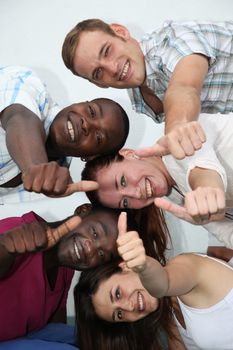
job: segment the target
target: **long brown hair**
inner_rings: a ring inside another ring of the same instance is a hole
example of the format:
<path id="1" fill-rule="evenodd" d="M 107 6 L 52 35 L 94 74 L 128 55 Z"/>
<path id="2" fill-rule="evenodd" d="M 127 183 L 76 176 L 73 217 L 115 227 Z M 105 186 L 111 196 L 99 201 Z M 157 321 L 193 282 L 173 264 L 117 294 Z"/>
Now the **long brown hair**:
<path id="1" fill-rule="evenodd" d="M 135 322 L 108 322 L 99 318 L 96 313 L 92 301 L 92 296 L 98 289 L 101 281 L 105 280 L 115 273 L 120 273 L 121 270 L 116 263 L 112 262 L 89 271 L 82 272 L 78 283 L 74 289 L 74 296 L 76 315 L 76 322 L 78 338 L 78 344 L 81 350 L 147 350 L 162 349 L 164 344 L 161 335 L 168 335 L 171 339 L 173 336 L 171 327 L 172 323 L 172 311 L 170 298 L 165 297 L 160 300 L 158 309 L 142 319 Z"/>

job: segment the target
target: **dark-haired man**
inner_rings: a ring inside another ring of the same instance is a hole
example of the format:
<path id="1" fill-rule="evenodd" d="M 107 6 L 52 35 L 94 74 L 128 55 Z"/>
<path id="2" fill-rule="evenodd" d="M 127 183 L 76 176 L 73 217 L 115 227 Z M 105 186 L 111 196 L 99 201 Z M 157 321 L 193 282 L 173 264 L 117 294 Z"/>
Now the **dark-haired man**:
<path id="1" fill-rule="evenodd" d="M 8 203 L 7 196 L 11 193 L 16 194 L 12 202 L 25 201 L 29 199 L 25 190 L 55 196 L 68 195 L 76 191 L 87 191 L 97 184 L 88 183 L 73 184 L 68 167 L 71 160 L 69 157 L 80 157 L 87 158 L 109 153 L 116 151 L 124 145 L 129 129 L 129 123 L 127 115 L 122 107 L 117 103 L 109 99 L 101 98 L 86 102 L 76 103 L 62 109 L 51 98 L 45 86 L 35 73 L 29 68 L 13 66 L 0 67 L 0 152 L 0 204 Z"/>

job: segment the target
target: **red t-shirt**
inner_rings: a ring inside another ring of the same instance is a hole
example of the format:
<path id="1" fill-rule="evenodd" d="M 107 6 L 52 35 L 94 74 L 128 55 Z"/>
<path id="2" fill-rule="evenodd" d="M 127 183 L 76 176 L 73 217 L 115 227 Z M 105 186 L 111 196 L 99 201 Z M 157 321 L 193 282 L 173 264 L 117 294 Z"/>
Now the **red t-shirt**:
<path id="1" fill-rule="evenodd" d="M 5 278 L 0 280 L 0 341 L 11 339 L 22 336 L 34 330 L 38 330 L 47 324 L 50 317 L 58 310 L 66 307 L 67 298 L 74 271 L 68 268 L 60 267 L 58 271 L 56 284 L 54 290 L 51 290 L 43 265 L 43 253 L 39 252 L 32 254 L 24 254 L 17 257 L 13 267 Z M 0 234 L 25 222 L 39 221 L 44 220 L 31 211 L 21 217 L 16 217 L 0 220 Z"/>

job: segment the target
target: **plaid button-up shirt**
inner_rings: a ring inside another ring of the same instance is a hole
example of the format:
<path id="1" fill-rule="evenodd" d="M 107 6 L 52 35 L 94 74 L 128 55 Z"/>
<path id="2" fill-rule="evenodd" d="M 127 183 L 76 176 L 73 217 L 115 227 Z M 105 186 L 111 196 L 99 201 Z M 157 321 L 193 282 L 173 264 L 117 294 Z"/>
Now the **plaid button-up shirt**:
<path id="1" fill-rule="evenodd" d="M 13 66 L 8 66 L 4 67 L 0 66 L 0 113 L 7 107 L 13 104 L 20 104 L 26 107 L 37 115 L 43 123 L 46 134 L 48 136 L 50 126 L 57 113 L 62 109 L 51 98 L 46 87 L 34 72 L 29 68 Z M 0 119 L 0 185 L 4 184 L 15 177 L 21 172 L 17 165 L 9 154 L 6 144 L 6 139 L 5 130 L 2 128 Z M 0 204 L 21 202 L 25 201 L 29 201 L 39 196 L 37 194 L 33 194 L 24 190 L 22 185 L 15 188 L 0 188 Z M 71 158 L 67 157 L 67 162 L 69 165 Z"/>
<path id="2" fill-rule="evenodd" d="M 176 65 L 180 59 L 188 55 L 199 53 L 209 58 L 209 70 L 203 85 L 201 95 L 201 106 L 202 112 L 211 113 L 221 112 L 222 113 L 228 113 L 233 110 L 233 22 L 208 22 L 194 21 L 180 22 L 166 21 L 162 28 L 144 36 L 140 44 L 145 57 L 146 73 L 146 83 L 162 101 L 172 74 Z M 159 123 L 164 121 L 164 114 L 160 114 L 156 115 L 145 103 L 141 94 L 139 88 L 127 89 L 133 108 L 137 113 L 142 113 L 151 117 L 154 121 Z"/>

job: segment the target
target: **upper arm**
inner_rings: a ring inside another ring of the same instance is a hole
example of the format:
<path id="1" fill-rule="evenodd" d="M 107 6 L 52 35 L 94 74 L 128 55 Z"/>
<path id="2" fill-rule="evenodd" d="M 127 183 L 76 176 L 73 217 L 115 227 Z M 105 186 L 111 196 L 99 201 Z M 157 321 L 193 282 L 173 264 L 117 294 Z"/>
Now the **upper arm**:
<path id="1" fill-rule="evenodd" d="M 30 110 L 26 107 L 20 104 L 12 104 L 4 109 L 1 113 L 0 116 L 2 126 L 6 131 L 7 126 L 12 122 L 22 123 L 22 120 L 26 122 L 31 121 L 39 125 L 42 125 L 41 121 L 35 113 Z"/>
<path id="2" fill-rule="evenodd" d="M 169 87 L 174 87 L 178 85 L 181 86 L 185 86 L 185 87 L 189 86 L 195 89 L 200 93 L 205 78 L 208 72 L 209 64 L 208 57 L 201 54 L 191 54 L 180 59 L 180 60 L 175 67 L 170 80 Z"/>
<path id="3" fill-rule="evenodd" d="M 198 260 L 196 256 L 192 254 L 182 254 L 170 260 L 165 267 L 168 277 L 169 282 L 167 294 L 165 295 L 171 296 L 175 296 L 187 294 L 197 286 L 199 282 L 199 267 Z"/>

